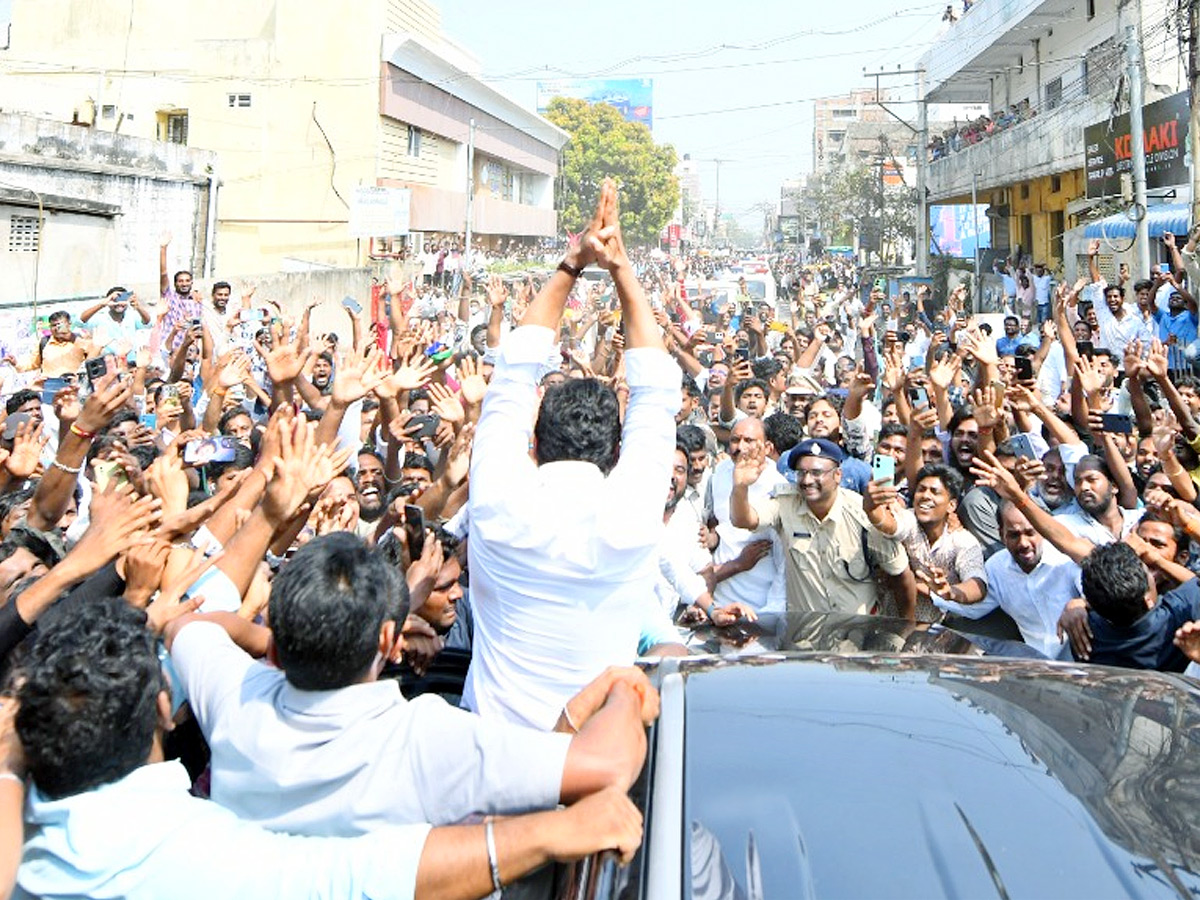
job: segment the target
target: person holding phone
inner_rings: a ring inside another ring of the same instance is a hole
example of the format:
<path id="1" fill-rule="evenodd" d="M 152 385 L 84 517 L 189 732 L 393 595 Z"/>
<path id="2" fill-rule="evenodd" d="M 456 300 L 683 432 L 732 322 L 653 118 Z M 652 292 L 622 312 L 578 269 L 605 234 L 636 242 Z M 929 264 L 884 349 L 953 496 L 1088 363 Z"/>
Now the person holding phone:
<path id="1" fill-rule="evenodd" d="M 78 372 L 84 361 L 95 351 L 91 340 L 72 331 L 70 314 L 64 310 L 58 310 L 50 314 L 48 323 L 50 327 L 49 334 L 41 338 L 31 361 L 30 368 L 40 370 L 42 374 L 48 378 L 58 378 Z"/>
<path id="2" fill-rule="evenodd" d="M 871 521 L 880 531 L 903 542 L 917 585 L 916 621 L 930 623 L 942 621 L 943 613 L 937 604 L 940 599 L 960 604 L 976 604 L 986 597 L 988 589 L 982 546 L 972 534 L 957 523 L 953 516 L 963 492 L 964 479 L 958 472 L 943 463 L 923 466 L 917 474 L 913 488 L 911 510 L 895 505 L 873 504 L 867 513 Z M 881 596 L 880 614 L 896 616 L 900 611 L 892 596 L 886 592 Z"/>
<path id="3" fill-rule="evenodd" d="M 85 324 L 91 323 L 92 340 L 101 353 L 127 354 L 130 350 L 139 348 L 147 342 L 148 334 L 138 334 L 144 329 L 148 329 L 151 321 L 149 313 L 135 294 L 120 286 L 109 289 L 101 301 L 86 309 L 80 315 L 80 320 Z M 90 321 L 98 316 L 96 322 Z M 131 309 L 134 315 L 128 315 Z"/>

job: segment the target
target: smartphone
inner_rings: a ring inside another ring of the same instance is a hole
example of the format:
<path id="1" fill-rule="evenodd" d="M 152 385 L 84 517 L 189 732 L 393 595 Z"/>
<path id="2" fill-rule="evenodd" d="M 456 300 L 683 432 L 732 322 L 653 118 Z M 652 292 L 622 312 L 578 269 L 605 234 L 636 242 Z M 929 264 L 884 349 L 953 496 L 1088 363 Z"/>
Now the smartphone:
<path id="1" fill-rule="evenodd" d="M 1116 434 L 1131 434 L 1133 430 L 1133 418 L 1129 415 L 1121 414 L 1105 413 L 1101 415 L 1102 425 L 1105 432 Z"/>
<path id="2" fill-rule="evenodd" d="M 1172 270 L 1170 263 L 1160 263 L 1158 267 L 1159 272 L 1163 274 L 1171 274 Z"/>
<path id="3" fill-rule="evenodd" d="M 157 426 L 157 418 L 156 414 L 142 414 L 139 418 L 139 423 L 144 426 L 152 430 L 155 430 Z"/>
<path id="4" fill-rule="evenodd" d="M 41 403 L 48 405 L 53 405 L 55 396 L 59 391 L 64 389 L 68 386 L 68 382 L 64 378 L 58 377 L 46 378 L 43 384 L 41 394 Z"/>
<path id="5" fill-rule="evenodd" d="M 425 440 L 432 439 L 440 422 L 440 417 L 434 413 L 430 414 L 415 416 L 409 421 L 408 425 L 410 429 L 414 426 L 420 426 L 412 436 L 419 440 Z"/>
<path id="6" fill-rule="evenodd" d="M 748 361 L 750 357 L 749 345 L 740 343 L 736 349 L 735 354 L 736 359 L 743 361 Z"/>
<path id="7" fill-rule="evenodd" d="M 252 309 L 246 309 L 242 311 L 241 318 L 245 321 L 262 321 L 265 316 L 264 310 L 257 308 Z"/>
<path id="8" fill-rule="evenodd" d="M 113 302 L 129 302 L 132 296 L 132 291 L 124 291 L 116 296 Z"/>
<path id="9" fill-rule="evenodd" d="M 1029 434 L 1019 433 L 1014 435 L 1010 438 L 1010 442 L 1016 455 L 1021 458 L 1037 459 L 1039 458 L 1034 448 Z"/>
<path id="10" fill-rule="evenodd" d="M 108 371 L 108 363 L 106 357 L 96 357 L 85 361 L 84 367 L 86 377 L 90 386 L 94 386 L 95 382 L 106 375 Z"/>
<path id="11" fill-rule="evenodd" d="M 420 506 L 405 504 L 404 509 L 405 522 L 404 526 L 408 545 L 410 559 L 414 560 L 420 557 L 423 550 L 425 534 L 423 511 Z"/>
<path id="12" fill-rule="evenodd" d="M 872 481 L 881 482 L 894 482 L 896 463 L 894 457 L 884 454 L 875 454 L 872 461 Z"/>
<path id="13" fill-rule="evenodd" d="M 348 295 L 343 298 L 342 303 L 343 307 L 353 314 L 358 316 L 362 311 L 362 305 L 352 296 Z"/>
<path id="14" fill-rule="evenodd" d="M 1019 355 L 1014 358 L 1016 374 L 1018 381 L 1029 381 L 1034 378 L 1033 365 L 1032 359 L 1027 356 Z"/>
<path id="15" fill-rule="evenodd" d="M 929 407 L 929 398 L 927 392 L 924 388 L 908 388 L 908 395 L 911 405 L 915 408 L 922 406 Z"/>
<path id="16" fill-rule="evenodd" d="M 200 318 L 192 318 L 190 321 L 190 328 L 202 328 L 202 322 Z"/>
<path id="17" fill-rule="evenodd" d="M 237 440 L 231 436 L 221 435 L 190 441 L 186 444 L 184 449 L 183 460 L 185 464 L 197 466 L 213 462 L 232 462 L 236 456 Z"/>
<path id="18" fill-rule="evenodd" d="M 15 439 L 19 426 L 30 421 L 32 416 L 28 413 L 15 413 L 7 417 L 5 421 L 2 437 L 4 441 L 11 441 Z"/>
<path id="19" fill-rule="evenodd" d="M 1086 357 L 1090 358 L 1094 356 L 1094 344 L 1090 341 L 1077 341 L 1077 353 L 1082 357 Z"/>
<path id="20" fill-rule="evenodd" d="M 102 491 L 111 483 L 120 484 L 125 483 L 129 480 L 120 462 L 105 460 L 98 460 L 93 462 L 93 471 L 97 488 Z"/>
<path id="21" fill-rule="evenodd" d="M 714 359 L 714 352 L 711 350 L 701 350 L 697 352 L 696 359 L 704 367 L 709 368 L 713 365 Z"/>
<path id="22" fill-rule="evenodd" d="M 724 341 L 725 335 L 723 331 L 714 331 L 712 339 L 714 343 L 720 343 Z"/>

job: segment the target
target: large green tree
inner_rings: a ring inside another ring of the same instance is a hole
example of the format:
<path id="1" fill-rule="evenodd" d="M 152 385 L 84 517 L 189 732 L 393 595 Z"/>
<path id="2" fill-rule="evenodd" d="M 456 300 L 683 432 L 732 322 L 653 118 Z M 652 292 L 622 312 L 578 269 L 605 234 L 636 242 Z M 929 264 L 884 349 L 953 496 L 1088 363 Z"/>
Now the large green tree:
<path id="1" fill-rule="evenodd" d="M 672 145 L 655 143 L 649 129 L 643 124 L 626 121 L 616 109 L 606 104 L 559 97 L 552 100 L 545 114 L 546 118 L 570 134 L 571 139 L 562 152 L 561 192 L 558 202 L 564 228 L 574 231 L 586 225 L 594 212 L 604 177 L 613 177 L 619 185 L 621 228 L 626 241 L 632 244 L 656 244 L 680 199 L 679 183 L 674 173 L 678 155 Z"/>

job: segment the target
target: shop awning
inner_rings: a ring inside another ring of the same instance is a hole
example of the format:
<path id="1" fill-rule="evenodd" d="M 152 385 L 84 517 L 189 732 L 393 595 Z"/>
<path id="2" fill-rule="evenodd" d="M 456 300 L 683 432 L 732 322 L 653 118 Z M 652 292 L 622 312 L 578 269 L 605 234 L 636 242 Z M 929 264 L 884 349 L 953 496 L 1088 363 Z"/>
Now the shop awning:
<path id="1" fill-rule="evenodd" d="M 1147 213 L 1149 236 L 1153 238 L 1159 238 L 1166 232 L 1185 236 L 1189 230 L 1189 203 L 1173 203 L 1150 206 Z M 1136 236 L 1136 223 L 1123 211 L 1089 223 L 1085 226 L 1085 237 L 1089 239 L 1117 238 L 1132 239 Z"/>

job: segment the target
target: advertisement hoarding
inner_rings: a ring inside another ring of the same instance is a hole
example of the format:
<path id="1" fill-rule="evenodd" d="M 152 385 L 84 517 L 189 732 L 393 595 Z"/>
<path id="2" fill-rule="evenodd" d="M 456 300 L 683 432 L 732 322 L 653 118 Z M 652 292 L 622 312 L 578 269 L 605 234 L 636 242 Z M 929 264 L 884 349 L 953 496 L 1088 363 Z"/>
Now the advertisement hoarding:
<path id="1" fill-rule="evenodd" d="M 929 207 L 931 240 L 930 253 L 966 259 L 974 259 L 976 249 L 983 250 L 990 247 L 990 220 L 986 213 L 987 205 L 983 204 L 973 207 L 969 204 L 955 205 L 933 205 Z"/>
<path id="2" fill-rule="evenodd" d="M 1143 115 L 1147 189 L 1163 188 L 1188 183 L 1188 174 L 1184 156 L 1189 113 L 1187 92 L 1181 92 L 1143 107 Z M 1121 174 L 1132 173 L 1132 143 L 1129 113 L 1085 127 L 1084 135 L 1086 150 L 1086 198 L 1097 198 L 1121 193 Z"/>
<path id="3" fill-rule="evenodd" d="M 605 103 L 616 108 L 627 121 L 642 123 L 652 129 L 652 101 L 653 79 L 563 79 L 537 82 L 537 110 L 540 115 L 545 113 L 551 100 L 556 97 L 580 99 L 593 103 Z"/>

